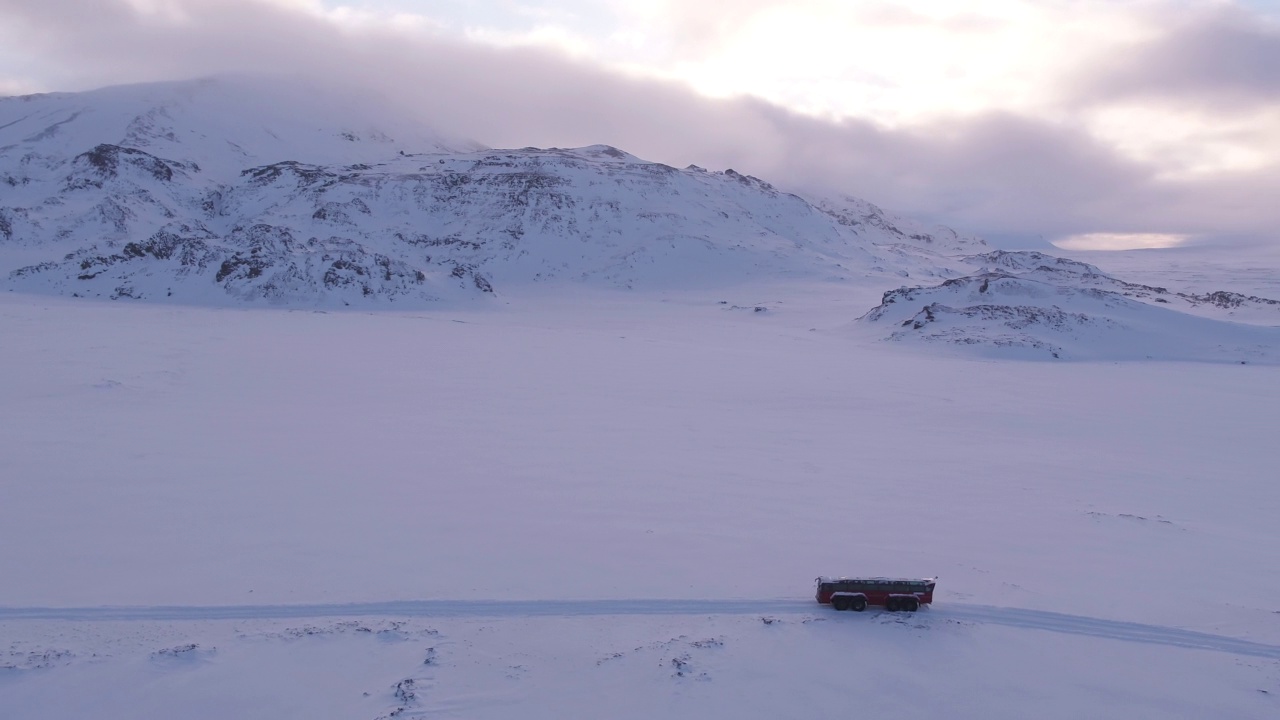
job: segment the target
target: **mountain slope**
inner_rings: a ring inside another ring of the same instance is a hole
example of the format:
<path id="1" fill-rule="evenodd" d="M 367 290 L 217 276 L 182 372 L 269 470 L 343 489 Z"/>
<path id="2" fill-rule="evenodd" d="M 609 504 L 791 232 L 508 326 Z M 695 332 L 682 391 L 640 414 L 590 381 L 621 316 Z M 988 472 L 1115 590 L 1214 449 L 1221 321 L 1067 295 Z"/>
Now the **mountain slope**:
<path id="1" fill-rule="evenodd" d="M 219 80 L 108 89 L 94 93 L 13 98 L 0 103 L 0 180 L 10 187 L 0 208 L 0 242 L 39 258 L 11 272 L 9 286 L 27 291 L 104 297 L 209 302 L 267 301 L 284 304 L 418 303 L 487 295 L 514 284 L 569 280 L 622 288 L 712 286 L 755 278 L 950 277 L 959 265 L 942 253 L 986 248 L 981 242 L 940 228 L 936 236 L 859 200 L 819 206 L 741 173 L 672 168 L 602 145 L 573 149 L 482 150 L 445 142 L 426 129 L 396 119 L 381 127 L 346 110 L 325 110 L 342 103 L 291 88 L 276 94 L 259 81 Z M 296 106 L 272 98 L 298 98 Z"/>

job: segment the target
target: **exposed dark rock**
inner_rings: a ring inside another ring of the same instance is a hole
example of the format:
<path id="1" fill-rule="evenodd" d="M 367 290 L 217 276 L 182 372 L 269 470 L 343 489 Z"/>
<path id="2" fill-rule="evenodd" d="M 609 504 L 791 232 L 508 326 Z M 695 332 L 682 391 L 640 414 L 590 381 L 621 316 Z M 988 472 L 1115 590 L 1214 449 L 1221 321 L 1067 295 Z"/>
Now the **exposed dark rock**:
<path id="1" fill-rule="evenodd" d="M 324 182 L 330 182 L 337 178 L 336 174 L 319 166 L 291 161 L 285 161 L 264 166 L 247 169 L 241 172 L 241 176 L 248 178 L 254 186 L 260 187 L 272 184 L 285 177 L 292 177 L 298 185 L 311 185 Z"/>
<path id="2" fill-rule="evenodd" d="M 266 268 L 271 264 L 269 260 L 263 257 L 253 255 L 245 256 L 237 254 L 223 261 L 215 276 L 215 281 L 220 283 L 229 278 L 238 277 L 250 280 L 260 277 Z"/>
<path id="3" fill-rule="evenodd" d="M 102 188 L 104 181 L 118 176 L 122 166 L 129 166 L 140 170 L 157 180 L 164 182 L 172 182 L 174 175 L 174 167 L 167 161 L 137 149 L 108 144 L 100 144 L 91 150 L 76 157 L 73 162 L 74 173 L 66 180 L 68 189 Z"/>
<path id="4" fill-rule="evenodd" d="M 1196 303 L 1207 303 L 1225 309 L 1234 309 L 1250 303 L 1273 306 L 1280 308 L 1280 301 L 1232 292 L 1224 291 L 1216 291 L 1205 294 L 1188 294 L 1178 293 L 1182 297 Z"/>

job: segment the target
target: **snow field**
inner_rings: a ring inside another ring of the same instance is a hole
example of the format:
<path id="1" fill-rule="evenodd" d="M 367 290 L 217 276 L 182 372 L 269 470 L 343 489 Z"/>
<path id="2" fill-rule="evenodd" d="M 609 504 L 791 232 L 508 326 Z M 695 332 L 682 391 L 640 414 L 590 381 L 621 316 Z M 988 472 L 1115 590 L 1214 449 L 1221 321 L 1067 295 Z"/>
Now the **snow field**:
<path id="1" fill-rule="evenodd" d="M 750 287 L 711 295 L 576 294 L 525 297 L 503 308 L 372 314 L 158 307 L 0 294 L 0 578 L 0 712 L 15 717 L 149 716 L 374 718 L 394 712 L 451 717 L 791 716 L 860 706 L 905 717 L 1273 717 L 1280 694 L 1280 578 L 1271 572 L 1277 544 L 1274 430 L 1280 418 L 1276 368 L 1188 363 L 1027 363 L 931 357 L 860 339 L 846 324 L 875 302 L 864 289 Z M 12 609 L 135 605 L 228 606 L 420 600 L 696 602 L 695 610 L 601 614 L 451 616 L 147 621 L 17 620 Z M 940 575 L 936 606 L 915 616 L 837 613 L 808 604 L 816 574 Z M 415 703 L 396 697 L 395 684 L 415 677 Z M 740 609 L 726 614 L 705 609 L 719 599 Z M 310 626 L 335 630 L 295 637 L 288 630 Z M 380 636 L 393 620 L 412 628 Z"/>
<path id="2" fill-rule="evenodd" d="M 1280 688 L 1274 660 L 970 623 L 929 611 L 910 616 L 873 612 L 841 615 L 816 611 L 795 615 L 534 617 L 502 616 L 479 618 L 205 622 L 44 625 L 15 623 L 0 624 L 20 649 L 76 646 L 81 653 L 39 667 L 6 670 L 0 677 L 0 696 L 9 708 L 36 708 L 43 718 L 179 716 L 196 720 L 235 717 L 266 720 L 283 717 L 361 718 L 402 717 L 501 718 L 516 712 L 528 717 L 690 717 L 727 712 L 751 718 L 833 713 L 849 707 L 904 717 L 1122 717 L 1133 714 L 1175 718 L 1269 716 Z"/>

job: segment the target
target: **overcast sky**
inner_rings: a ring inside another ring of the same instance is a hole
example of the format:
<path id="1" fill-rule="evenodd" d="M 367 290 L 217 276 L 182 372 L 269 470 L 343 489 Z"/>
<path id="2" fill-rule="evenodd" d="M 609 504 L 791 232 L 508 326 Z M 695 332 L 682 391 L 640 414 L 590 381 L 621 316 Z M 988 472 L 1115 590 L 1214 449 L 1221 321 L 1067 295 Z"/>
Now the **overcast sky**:
<path id="1" fill-rule="evenodd" d="M 303 73 L 386 91 L 441 130 L 495 146 L 575 146 L 604 142 L 668 164 L 738 169 L 786 187 L 854 194 L 890 208 L 1012 243 L 1042 238 L 1072 245 L 1132 246 L 1233 237 L 1280 239 L 1280 0 L 925 0 L 914 2 L 847 0 L 733 1 L 503 0 L 0 0 L 0 94 L 85 89 L 111 84 L 243 72 Z"/>

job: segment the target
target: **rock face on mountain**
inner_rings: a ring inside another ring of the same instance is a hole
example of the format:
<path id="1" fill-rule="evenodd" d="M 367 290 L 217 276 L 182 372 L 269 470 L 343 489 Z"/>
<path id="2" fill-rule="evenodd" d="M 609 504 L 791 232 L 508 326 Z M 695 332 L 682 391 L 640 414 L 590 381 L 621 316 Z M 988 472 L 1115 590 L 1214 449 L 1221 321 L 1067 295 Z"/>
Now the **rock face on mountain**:
<path id="1" fill-rule="evenodd" d="M 210 303 L 266 302 L 286 305 L 419 304 L 445 299 L 489 297 L 517 284 L 572 281 L 615 287 L 703 287 L 758 278 L 828 278 L 951 277 L 960 266 L 951 256 L 986 249 L 982 242 L 943 228 L 927 229 L 855 199 L 811 202 L 733 170 L 677 169 L 601 145 L 575 149 L 490 150 L 443 138 L 410 122 L 388 121 L 389 111 L 352 111 L 353 104 L 326 100 L 322 92 L 249 80 L 215 80 L 0 99 L 0 255 L 19 248 L 24 262 L 5 265 L 9 288 L 69 295 Z"/>
<path id="2" fill-rule="evenodd" d="M 1147 359 L 1280 363 L 1280 327 L 1254 326 L 1224 321 L 1226 314 L 1244 308 L 1274 325 L 1280 322 L 1280 302 L 1223 292 L 1195 295 L 1120 281 L 1087 264 L 1034 252 L 995 252 L 966 257 L 964 261 L 981 269 L 975 274 L 949 279 L 936 286 L 905 287 L 885 293 L 882 303 L 861 317 L 857 324 L 880 338 L 895 342 L 940 344 L 980 355 L 1029 358 L 1102 360 Z"/>

